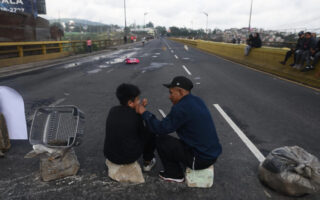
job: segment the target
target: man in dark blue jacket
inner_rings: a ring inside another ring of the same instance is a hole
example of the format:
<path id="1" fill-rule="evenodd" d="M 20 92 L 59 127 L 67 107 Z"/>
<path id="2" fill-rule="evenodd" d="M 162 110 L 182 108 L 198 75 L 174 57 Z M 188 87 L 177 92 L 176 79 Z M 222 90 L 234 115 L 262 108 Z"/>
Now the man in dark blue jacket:
<path id="1" fill-rule="evenodd" d="M 164 167 L 164 170 L 159 173 L 160 178 L 169 181 L 180 182 L 184 182 L 184 172 L 180 165 L 181 163 L 193 169 L 204 169 L 215 163 L 222 150 L 210 112 L 203 101 L 198 97 L 191 94 L 190 92 L 193 87 L 192 82 L 184 76 L 179 76 L 174 78 L 170 84 L 165 84 L 163 85 L 169 88 L 170 96 L 173 106 L 169 114 L 161 121 L 156 118 L 153 114 L 147 111 L 144 106 L 140 105 L 136 107 L 136 111 L 141 114 L 149 129 L 154 133 L 158 135 L 157 139 L 157 150 Z M 166 135 L 176 131 L 180 139 L 179 139 Z"/>

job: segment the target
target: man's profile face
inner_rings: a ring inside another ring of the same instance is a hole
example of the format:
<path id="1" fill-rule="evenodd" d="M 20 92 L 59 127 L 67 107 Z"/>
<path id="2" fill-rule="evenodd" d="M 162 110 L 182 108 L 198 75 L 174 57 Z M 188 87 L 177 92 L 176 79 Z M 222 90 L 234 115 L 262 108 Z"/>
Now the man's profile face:
<path id="1" fill-rule="evenodd" d="M 175 87 L 174 88 L 170 88 L 169 91 L 169 98 L 174 105 L 178 103 L 183 96 L 179 88 Z"/>

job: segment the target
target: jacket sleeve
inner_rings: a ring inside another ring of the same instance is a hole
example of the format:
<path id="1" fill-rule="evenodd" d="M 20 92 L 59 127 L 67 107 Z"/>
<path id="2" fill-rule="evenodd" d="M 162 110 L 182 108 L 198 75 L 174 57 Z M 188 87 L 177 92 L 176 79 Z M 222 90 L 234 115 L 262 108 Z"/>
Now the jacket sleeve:
<path id="1" fill-rule="evenodd" d="M 142 116 L 146 123 L 149 129 L 154 133 L 159 135 L 160 134 L 167 134 L 171 133 L 175 131 L 180 127 L 187 121 L 187 117 L 182 110 L 177 109 L 173 107 L 169 114 L 161 121 L 156 118 L 152 113 L 148 112 L 149 111 L 144 112 Z"/>

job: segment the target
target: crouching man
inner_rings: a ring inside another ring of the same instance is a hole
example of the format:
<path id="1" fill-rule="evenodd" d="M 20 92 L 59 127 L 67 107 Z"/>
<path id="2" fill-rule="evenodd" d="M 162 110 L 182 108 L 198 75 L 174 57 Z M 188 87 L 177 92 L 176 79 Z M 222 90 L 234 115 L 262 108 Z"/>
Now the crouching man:
<path id="1" fill-rule="evenodd" d="M 174 78 L 170 84 L 164 84 L 169 90 L 169 97 L 173 104 L 170 113 L 161 121 L 156 118 L 153 114 L 147 111 L 143 105 L 138 105 L 136 111 L 143 116 L 142 117 L 151 131 L 158 135 L 156 143 L 158 153 L 164 167 L 164 171 L 160 171 L 159 176 L 163 179 L 169 181 L 180 182 L 184 182 L 184 172 L 180 164 L 182 164 L 196 170 L 205 169 L 215 163 L 222 150 L 210 112 L 203 101 L 198 97 L 191 94 L 191 90 L 193 86 L 192 82 L 185 77 L 180 76 Z M 180 139 L 165 135 L 176 131 Z"/>
<path id="2" fill-rule="evenodd" d="M 121 104 L 113 107 L 109 112 L 106 123 L 106 132 L 104 146 L 104 154 L 106 159 L 117 165 L 122 165 L 134 163 L 136 161 L 143 155 L 144 162 L 143 167 L 143 171 L 150 171 L 156 162 L 154 157 L 155 143 L 155 134 L 149 133 L 143 122 L 142 117 L 135 112 L 136 106 L 140 104 L 140 100 L 139 98 L 140 92 L 139 88 L 134 85 L 128 84 L 122 84 L 117 88 L 116 95 Z M 144 100 L 143 104 L 145 107 L 146 103 Z"/>

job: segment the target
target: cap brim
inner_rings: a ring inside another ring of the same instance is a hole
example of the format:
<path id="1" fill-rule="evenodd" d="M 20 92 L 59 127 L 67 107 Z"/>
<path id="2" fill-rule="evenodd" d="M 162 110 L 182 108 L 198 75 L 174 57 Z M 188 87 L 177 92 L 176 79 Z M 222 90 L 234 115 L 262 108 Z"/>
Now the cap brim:
<path id="1" fill-rule="evenodd" d="M 171 88 L 172 87 L 171 84 L 164 84 L 162 85 L 168 88 Z"/>

